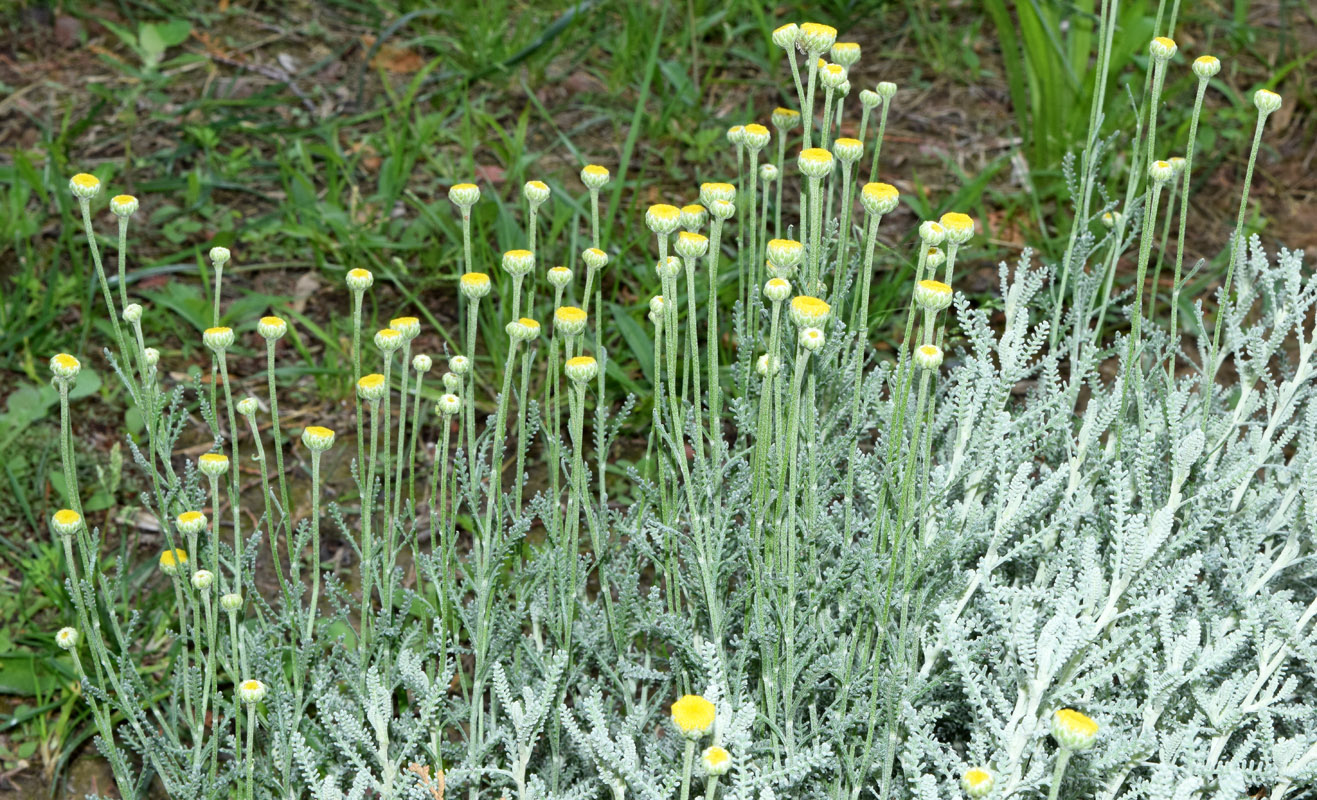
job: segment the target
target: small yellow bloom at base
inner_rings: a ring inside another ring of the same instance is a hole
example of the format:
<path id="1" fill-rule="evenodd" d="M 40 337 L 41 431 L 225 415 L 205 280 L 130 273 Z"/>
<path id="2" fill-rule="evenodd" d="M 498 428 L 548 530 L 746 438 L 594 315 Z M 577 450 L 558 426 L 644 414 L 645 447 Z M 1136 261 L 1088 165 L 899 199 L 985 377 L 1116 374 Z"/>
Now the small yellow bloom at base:
<path id="1" fill-rule="evenodd" d="M 716 708 L 711 702 L 699 695 L 686 695 L 675 701 L 671 708 L 672 719 L 684 737 L 693 740 L 701 738 L 712 730 L 716 717 Z"/>

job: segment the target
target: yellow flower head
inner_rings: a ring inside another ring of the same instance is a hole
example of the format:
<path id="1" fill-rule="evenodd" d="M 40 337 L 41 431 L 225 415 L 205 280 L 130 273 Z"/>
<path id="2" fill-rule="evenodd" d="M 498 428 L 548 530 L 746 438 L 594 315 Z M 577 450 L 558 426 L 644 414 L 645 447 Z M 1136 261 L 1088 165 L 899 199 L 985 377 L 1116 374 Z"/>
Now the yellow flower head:
<path id="1" fill-rule="evenodd" d="M 384 395 L 387 389 L 384 377 L 382 374 L 375 373 L 366 375 L 359 379 L 357 384 L 358 394 L 364 399 L 372 401 L 381 399 Z"/>
<path id="2" fill-rule="evenodd" d="M 80 514 L 70 509 L 61 509 L 52 516 L 51 525 L 56 532 L 66 536 L 77 532 L 82 524 L 82 518 Z"/>
<path id="3" fill-rule="evenodd" d="M 596 191 L 606 185 L 610 179 L 610 173 L 608 169 L 600 165 L 594 164 L 588 164 L 582 170 L 580 176 L 583 184 L 592 191 Z"/>
<path id="4" fill-rule="evenodd" d="M 598 362 L 591 356 L 579 356 L 568 360 L 564 366 L 564 370 L 567 377 L 577 384 L 582 385 L 593 379 L 598 373 Z"/>
<path id="5" fill-rule="evenodd" d="M 268 340 L 276 340 L 282 337 L 287 331 L 287 322 L 278 316 L 265 316 L 260 319 L 258 323 L 258 331 L 261 336 Z"/>
<path id="6" fill-rule="evenodd" d="M 681 225 L 687 232 L 698 232 L 706 222 L 708 217 L 708 211 L 703 205 L 695 204 L 689 204 L 680 208 L 681 221 Z"/>
<path id="7" fill-rule="evenodd" d="M 685 695 L 672 704 L 671 713 L 673 721 L 684 737 L 691 740 L 697 740 L 711 731 L 716 720 L 716 708 L 711 702 L 699 695 Z"/>
<path id="8" fill-rule="evenodd" d="M 647 226 L 656 233 L 664 235 L 673 233 L 680 224 L 680 211 L 677 207 L 667 204 L 654 204 L 649 207 L 645 216 Z"/>
<path id="9" fill-rule="evenodd" d="M 965 771 L 962 776 L 961 781 L 962 788 L 969 797 L 977 799 L 985 797 L 990 794 L 995 784 L 995 777 L 991 770 L 980 767 L 975 767 Z"/>
<path id="10" fill-rule="evenodd" d="M 354 268 L 347 273 L 346 278 L 346 283 L 350 290 L 356 293 L 363 292 L 373 284 L 373 274 L 367 270 L 359 268 Z"/>
<path id="11" fill-rule="evenodd" d="M 793 129 L 801 123 L 801 113 L 793 109 L 782 107 L 776 107 L 772 113 L 771 118 L 772 123 L 775 127 L 784 132 Z"/>
<path id="12" fill-rule="evenodd" d="M 745 145 L 752 151 L 758 151 L 767 145 L 770 141 L 771 135 L 768 129 L 763 125 L 752 123 L 744 126 L 742 135 L 742 139 Z"/>
<path id="13" fill-rule="evenodd" d="M 833 144 L 833 151 L 836 157 L 844 163 L 852 163 L 859 159 L 863 154 L 864 147 L 862 142 L 856 139 L 844 137 L 835 140 Z"/>
<path id="14" fill-rule="evenodd" d="M 816 56 L 828 51 L 836 41 L 837 31 L 834 27 L 816 23 L 802 23 L 800 27 L 799 45 L 808 54 Z"/>
<path id="15" fill-rule="evenodd" d="M 448 197 L 450 201 L 465 211 L 479 201 L 480 197 L 480 189 L 476 184 L 470 183 L 458 183 L 449 188 Z"/>
<path id="16" fill-rule="evenodd" d="M 700 203 L 707 207 L 718 201 L 731 202 L 735 200 L 736 194 L 736 187 L 730 183 L 716 182 L 707 182 L 700 185 L 699 197 Z"/>
<path id="17" fill-rule="evenodd" d="M 86 173 L 77 173 L 69 180 L 70 191 L 75 197 L 85 200 L 95 197 L 100 192 L 101 182 L 96 176 Z"/>
<path id="18" fill-rule="evenodd" d="M 1073 751 L 1087 750 L 1094 744 L 1099 728 L 1098 724 L 1085 714 L 1069 708 L 1056 710 L 1052 718 L 1051 731 L 1053 737 L 1061 747 Z"/>
<path id="19" fill-rule="evenodd" d="M 707 251 L 709 243 L 707 237 L 700 234 L 687 231 L 680 231 L 674 244 L 674 251 L 680 256 L 687 259 L 701 258 Z"/>
<path id="20" fill-rule="evenodd" d="M 1150 53 L 1156 61 L 1165 62 L 1174 56 L 1177 50 L 1177 45 L 1175 41 L 1168 37 L 1161 36 L 1154 39 L 1150 45 Z"/>
<path id="21" fill-rule="evenodd" d="M 198 467 L 202 473 L 212 477 L 214 477 L 225 474 L 229 467 L 229 458 L 225 455 L 221 453 L 207 453 L 198 457 Z"/>
<path id="22" fill-rule="evenodd" d="M 204 528 L 207 521 L 206 517 L 202 512 L 193 510 L 184 512 L 180 514 L 176 517 L 176 525 L 180 532 L 186 535 L 195 535 L 201 532 Z"/>
<path id="23" fill-rule="evenodd" d="M 919 282 L 915 288 L 914 297 L 917 305 L 927 310 L 934 311 L 942 311 L 950 305 L 952 298 L 952 288 L 947 284 L 936 280 L 926 279 Z"/>
<path id="24" fill-rule="evenodd" d="M 221 352 L 234 344 L 235 338 L 234 333 L 230 327 L 213 327 L 206 329 L 203 333 L 203 343 L 210 349 L 217 352 Z"/>
<path id="25" fill-rule="evenodd" d="M 69 380 L 76 377 L 80 371 L 80 361 L 75 357 L 66 353 L 59 353 L 52 357 L 50 361 L 50 368 L 53 374 L 58 378 Z"/>
<path id="26" fill-rule="evenodd" d="M 419 334 L 420 328 L 420 322 L 418 318 L 413 316 L 405 316 L 391 320 L 388 327 L 397 331 L 408 341 L 412 340 Z"/>
<path id="27" fill-rule="evenodd" d="M 321 426 L 309 426 L 303 429 L 302 442 L 307 448 L 315 452 L 322 452 L 332 447 L 336 434 L 334 430 Z"/>
<path id="28" fill-rule="evenodd" d="M 578 335 L 584 331 L 587 321 L 587 315 L 582 309 L 572 306 L 562 306 L 556 309 L 554 316 L 555 330 L 560 331 L 566 335 Z"/>
<path id="29" fill-rule="evenodd" d="M 469 299 L 477 299 L 488 295 L 491 289 L 491 281 L 488 274 L 479 272 L 469 272 L 462 275 L 460 279 L 460 292 Z"/>
<path id="30" fill-rule="evenodd" d="M 861 55 L 861 49 L 859 43 L 849 42 L 837 42 L 832 47 L 830 52 L 833 60 L 843 66 L 848 68 L 857 63 Z"/>
<path id="31" fill-rule="evenodd" d="M 159 566 L 162 572 L 171 576 L 176 574 L 180 566 L 186 564 L 188 560 L 187 554 L 184 550 L 176 548 L 172 550 L 166 550 L 162 552 L 159 558 Z"/>
<path id="32" fill-rule="evenodd" d="M 1208 80 L 1213 77 L 1220 71 L 1221 63 L 1217 57 L 1209 55 L 1204 55 L 1195 59 L 1191 66 L 1192 70 L 1200 80 Z"/>
<path id="33" fill-rule="evenodd" d="M 817 147 L 803 150 L 798 157 L 798 164 L 802 173 L 811 178 L 822 178 L 831 172 L 834 161 L 832 154 L 827 150 Z"/>
<path id="34" fill-rule="evenodd" d="M 774 30 L 772 36 L 772 40 L 775 45 L 785 50 L 789 49 L 795 46 L 799 35 L 799 26 L 795 23 L 788 23 Z"/>
<path id="35" fill-rule="evenodd" d="M 137 209 L 139 205 L 137 198 L 131 195 L 121 194 L 113 197 L 110 201 L 110 208 L 113 214 L 119 217 L 124 218 L 131 216 Z"/>
<path id="36" fill-rule="evenodd" d="M 895 208 L 899 200 L 899 192 L 894 186 L 884 183 L 868 183 L 862 188 L 861 197 L 861 202 L 867 213 L 872 214 L 887 214 Z"/>
<path id="37" fill-rule="evenodd" d="M 534 254 L 530 250 L 520 249 L 505 251 L 502 257 L 502 267 L 509 275 L 518 276 L 526 275 L 533 270 L 535 262 Z"/>
<path id="38" fill-rule="evenodd" d="M 385 352 L 390 353 L 398 349 L 402 344 L 404 340 L 403 336 L 399 331 L 392 328 L 385 328 L 376 332 L 374 339 L 374 343 L 376 347 Z"/>
<path id="39" fill-rule="evenodd" d="M 821 328 L 828 320 L 830 313 L 830 305 L 821 299 L 805 295 L 800 295 L 792 299 L 790 306 L 790 315 L 793 322 L 798 328 Z"/>
<path id="40" fill-rule="evenodd" d="M 974 220 L 968 215 L 957 212 L 948 212 L 939 219 L 939 224 L 945 229 L 947 241 L 957 245 L 965 243 L 973 236 L 975 229 Z"/>
<path id="41" fill-rule="evenodd" d="M 715 745 L 705 749 L 702 755 L 701 760 L 707 775 L 712 777 L 725 775 L 731 768 L 731 757 L 727 750 L 719 746 Z"/>

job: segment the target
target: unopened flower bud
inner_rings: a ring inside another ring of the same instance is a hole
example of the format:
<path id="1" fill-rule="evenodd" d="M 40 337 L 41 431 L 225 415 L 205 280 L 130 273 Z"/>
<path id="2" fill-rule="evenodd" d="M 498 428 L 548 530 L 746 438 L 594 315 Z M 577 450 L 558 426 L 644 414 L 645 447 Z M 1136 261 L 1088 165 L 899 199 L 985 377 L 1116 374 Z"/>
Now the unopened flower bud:
<path id="1" fill-rule="evenodd" d="M 456 355 L 449 359 L 449 370 L 454 373 L 460 376 L 466 375 L 470 370 L 471 363 L 468 357 L 461 355 Z"/>
<path id="2" fill-rule="evenodd" d="M 772 113 L 771 118 L 772 124 L 782 133 L 791 130 L 800 125 L 802 119 L 799 111 L 782 107 L 776 107 Z"/>
<path id="3" fill-rule="evenodd" d="M 458 413 L 461 407 L 461 400 L 456 394 L 448 393 L 441 396 L 436 404 L 436 408 L 441 415 L 446 417 L 450 417 Z"/>
<path id="4" fill-rule="evenodd" d="M 253 416 L 258 410 L 258 401 L 253 397 L 248 396 L 240 400 L 236 404 L 236 409 L 237 413 L 245 417 Z"/>
<path id="5" fill-rule="evenodd" d="M 68 651 L 75 649 L 79 642 L 80 637 L 79 633 L 75 628 L 69 627 L 64 627 L 59 630 L 54 637 L 58 648 Z"/>
<path id="6" fill-rule="evenodd" d="M 231 260 L 231 253 L 229 249 L 221 246 L 216 246 L 211 248 L 208 254 L 213 266 L 217 268 L 221 267 Z"/>
<path id="7" fill-rule="evenodd" d="M 536 180 L 525 183 L 523 187 L 523 193 L 529 205 L 533 208 L 537 208 L 549 199 L 551 192 L 549 186 L 541 181 Z"/>
<path id="8" fill-rule="evenodd" d="M 238 696 L 241 701 L 248 704 L 253 704 L 261 702 L 267 695 L 268 690 L 265 684 L 258 680 L 250 679 L 242 682 L 238 688 Z"/>
<path id="9" fill-rule="evenodd" d="M 815 328 L 806 328 L 799 333 L 799 343 L 801 347 L 810 352 L 815 352 L 822 348 L 825 342 L 825 336 L 822 330 Z"/>
<path id="10" fill-rule="evenodd" d="M 763 293 L 767 299 L 776 304 L 784 301 L 789 297 L 792 289 L 790 282 L 782 278 L 775 277 L 766 282 L 763 289 Z"/>
<path id="11" fill-rule="evenodd" d="M 549 284 L 556 288 L 564 288 L 571 282 L 573 275 L 572 270 L 564 266 L 556 266 L 547 271 L 546 275 L 546 279 Z"/>
<path id="12" fill-rule="evenodd" d="M 228 327 L 214 327 L 206 329 L 203 333 L 203 343 L 210 349 L 218 353 L 223 351 L 232 346 L 235 340 L 234 332 Z"/>
<path id="13" fill-rule="evenodd" d="M 1254 93 L 1253 101 L 1255 106 L 1262 115 L 1268 115 L 1279 109 L 1282 103 L 1282 99 L 1280 95 L 1272 91 L 1265 89 L 1261 89 Z"/>
<path id="14" fill-rule="evenodd" d="M 680 225 L 686 232 L 698 233 L 707 222 L 709 214 L 707 210 L 704 206 L 697 204 L 689 204 L 680 208 L 681 220 Z"/>
<path id="15" fill-rule="evenodd" d="M 1151 55 L 1155 60 L 1163 63 L 1171 59 L 1175 54 L 1177 50 L 1177 46 L 1173 39 L 1164 36 L 1153 39 L 1149 47 L 1149 51 Z"/>
<path id="16" fill-rule="evenodd" d="M 913 358 L 915 365 L 919 368 L 925 370 L 936 370 L 941 364 L 943 360 L 943 353 L 940 347 L 931 344 L 927 345 L 923 345 L 916 349 Z"/>
<path id="17" fill-rule="evenodd" d="M 1067 708 L 1056 710 L 1051 720 L 1051 734 L 1060 747 L 1076 752 L 1083 751 L 1092 747 L 1095 742 L 1099 727 L 1094 720 L 1080 712 Z"/>
<path id="18" fill-rule="evenodd" d="M 602 269 L 609 263 L 609 256 L 604 250 L 591 247 L 582 252 L 582 259 L 589 268 L 597 270 Z"/>

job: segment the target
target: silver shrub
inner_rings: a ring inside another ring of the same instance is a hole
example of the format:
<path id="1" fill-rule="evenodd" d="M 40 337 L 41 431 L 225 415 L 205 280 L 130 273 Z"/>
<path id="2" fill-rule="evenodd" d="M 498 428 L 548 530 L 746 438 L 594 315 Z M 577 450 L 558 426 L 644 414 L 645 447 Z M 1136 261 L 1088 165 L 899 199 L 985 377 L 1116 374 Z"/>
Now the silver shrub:
<path id="1" fill-rule="evenodd" d="M 124 608 L 133 563 L 107 563 L 96 530 L 63 537 L 88 655 L 72 650 L 120 795 L 140 798 L 157 785 L 172 797 L 409 798 L 514 796 L 527 800 L 724 795 L 729 800 L 959 797 L 967 769 L 992 770 L 991 797 L 1234 798 L 1261 786 L 1274 798 L 1297 797 L 1317 781 L 1317 603 L 1311 563 L 1317 519 L 1317 404 L 1313 399 L 1316 282 L 1296 251 L 1269 256 L 1256 236 L 1239 247 L 1235 289 L 1207 299 L 1224 331 L 1216 347 L 1202 299 L 1194 307 L 1195 351 L 1149 321 L 1141 333 L 1104 337 L 1098 316 L 1143 313 L 1123 296 L 1101 301 L 1110 272 L 1141 230 L 1117 225 L 1099 236 L 1099 213 L 1077 198 L 1079 225 L 1060 264 L 1002 263 L 999 308 L 953 299 L 954 326 L 919 327 L 926 343 L 961 330 L 940 368 L 913 374 L 908 331 L 893 360 L 861 347 L 870 330 L 846 330 L 847 299 L 866 289 L 863 225 L 842 259 L 854 217 L 817 221 L 802 232 L 836 302 L 823 347 L 806 356 L 788 323 L 776 353 L 783 382 L 769 392 L 754 366 L 775 319 L 752 281 L 767 238 L 738 221 L 756 205 L 751 197 L 731 221 L 750 256 L 735 263 L 746 289 L 728 317 L 738 346 L 703 404 L 698 390 L 706 333 L 691 321 L 663 341 L 649 419 L 599 403 L 611 367 L 632 370 L 633 358 L 602 351 L 597 323 L 581 338 L 533 337 L 481 380 L 502 387 L 476 436 L 474 405 L 424 421 L 436 458 L 408 453 L 400 420 L 395 455 L 370 445 L 371 403 L 355 419 L 363 454 L 352 474 L 372 511 L 331 502 L 296 520 L 270 479 L 266 449 L 236 427 L 233 398 L 195 384 L 195 406 L 219 449 L 265 475 L 257 526 L 229 544 L 241 497 L 172 453 L 192 420 L 184 387 L 164 389 L 139 333 L 105 352 L 148 422 L 149 440 L 128 442 L 152 489 L 141 498 L 173 548 L 177 512 L 214 505 L 211 526 L 182 569 L 213 564 L 225 591 L 244 595 L 231 612 L 174 580 L 177 602 L 161 614 Z M 320 523 L 351 545 L 356 564 L 313 585 L 292 565 L 278 594 L 265 597 L 254 578 L 278 536 L 297 565 L 319 541 Z M 718 782 L 703 779 L 669 714 L 681 694 L 700 694 L 716 708 L 714 729 L 698 743 L 726 748 L 734 765 Z M 1072 753 L 1048 735 L 1055 711 L 1078 708 L 1098 723 L 1096 746 Z M 646 460 L 601 479 L 625 425 L 650 426 Z M 356 313 L 371 276 L 350 275 L 356 358 L 375 365 Z M 1080 176 L 1066 163 L 1076 195 L 1087 194 L 1106 143 L 1093 134 Z M 564 379 L 565 356 L 587 353 L 604 365 L 594 385 Z M 686 318 L 686 289 L 674 280 L 657 320 Z M 240 705 L 233 686 L 254 675 L 270 687 L 262 701 Z M 826 29 L 777 32 L 787 45 L 826 46 Z M 549 488 L 524 494 L 526 461 L 547 465 Z M 715 269 L 732 231 L 717 229 L 701 269 Z M 1131 187 L 1124 217 L 1137 219 L 1153 200 Z M 401 488 L 409 461 L 422 476 L 420 491 Z M 492 465 L 516 461 L 507 490 Z M 471 187 L 458 203 L 465 218 L 480 192 Z M 163 629 L 172 641 L 167 657 L 151 644 Z M 415 384 L 395 398 L 412 414 Z M 880 91 L 882 133 L 892 93 Z M 320 500 L 317 455 L 311 493 Z"/>

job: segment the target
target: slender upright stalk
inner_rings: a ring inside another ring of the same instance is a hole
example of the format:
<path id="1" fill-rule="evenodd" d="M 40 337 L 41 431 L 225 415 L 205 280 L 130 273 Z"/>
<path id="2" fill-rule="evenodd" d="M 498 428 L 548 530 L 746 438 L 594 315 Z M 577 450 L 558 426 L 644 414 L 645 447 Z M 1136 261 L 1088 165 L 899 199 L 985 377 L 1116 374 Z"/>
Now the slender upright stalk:
<path id="1" fill-rule="evenodd" d="M 1181 191 L 1180 213 L 1176 256 L 1170 305 L 1170 322 L 1168 330 L 1174 342 L 1170 352 L 1170 359 L 1168 365 L 1168 385 L 1173 385 L 1176 358 L 1179 348 L 1178 308 L 1189 204 L 1189 191 L 1191 186 L 1193 162 L 1196 146 L 1196 135 L 1204 98 L 1209 78 L 1202 76 L 1199 80 L 1191 117 L 1191 121 L 1186 150 Z"/>

